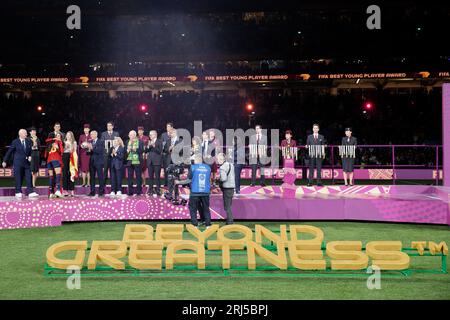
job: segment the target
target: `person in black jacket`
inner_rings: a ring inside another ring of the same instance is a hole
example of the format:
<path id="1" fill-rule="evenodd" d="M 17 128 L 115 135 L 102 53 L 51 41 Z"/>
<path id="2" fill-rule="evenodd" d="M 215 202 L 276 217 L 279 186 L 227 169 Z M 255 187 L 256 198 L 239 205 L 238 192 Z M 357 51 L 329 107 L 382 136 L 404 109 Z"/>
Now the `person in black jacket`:
<path id="1" fill-rule="evenodd" d="M 94 130 L 90 132 L 91 141 L 88 147 L 88 154 L 90 154 L 90 161 L 89 165 L 90 171 L 90 181 L 91 183 L 89 196 L 95 196 L 95 178 L 97 174 L 99 183 L 99 190 L 98 195 L 103 196 L 105 191 L 104 168 L 105 159 L 104 154 L 104 141 L 98 138 L 98 132 Z"/>
<path id="2" fill-rule="evenodd" d="M 149 177 L 149 185 L 148 194 L 155 196 L 161 196 L 160 187 L 160 179 L 162 160 L 162 141 L 157 138 L 157 133 L 155 130 L 151 130 L 149 134 L 149 141 L 145 151 L 147 154 L 147 165 Z M 154 185 L 156 181 L 156 186 Z"/>
<path id="3" fill-rule="evenodd" d="M 170 160 L 171 155 L 168 151 L 170 144 L 171 137 L 171 133 L 174 128 L 173 123 L 170 122 L 166 124 L 166 132 L 162 133 L 161 137 L 162 147 L 162 164 L 164 172 L 164 184 L 167 188 L 168 184 L 168 180 L 167 169 L 171 162 L 171 158 Z"/>
<path id="4" fill-rule="evenodd" d="M 326 143 L 323 135 L 319 134 L 319 129 L 320 129 L 318 124 L 313 124 L 313 133 L 307 137 L 307 143 L 306 147 L 309 153 L 309 167 L 308 182 L 308 186 L 312 186 L 312 184 L 314 173 L 314 168 L 318 169 L 317 170 L 317 185 L 322 186 L 321 178 L 321 174 L 322 162 L 325 156 L 324 148 Z"/>
<path id="5" fill-rule="evenodd" d="M 15 193 L 16 197 L 21 198 L 22 196 L 22 182 L 24 176 L 26 180 L 28 196 L 31 197 L 37 197 L 38 195 L 34 190 L 32 183 L 32 177 L 30 167 L 31 156 L 32 150 L 32 141 L 29 139 L 27 139 L 27 131 L 24 129 L 20 129 L 18 133 L 18 138 L 13 141 L 10 146 L 3 160 L 2 166 L 5 168 L 10 159 L 14 158 L 13 162 L 13 166 L 15 183 Z"/>
<path id="6" fill-rule="evenodd" d="M 345 129 L 345 137 L 342 138 L 342 164 L 343 170 L 344 182 L 346 186 L 348 185 L 353 186 L 353 178 L 354 168 L 355 154 L 357 142 L 356 138 L 352 136 L 352 129 L 349 127 Z M 353 146 L 350 148 L 345 146 Z M 347 183 L 347 179 L 348 181 L 350 183 Z"/>

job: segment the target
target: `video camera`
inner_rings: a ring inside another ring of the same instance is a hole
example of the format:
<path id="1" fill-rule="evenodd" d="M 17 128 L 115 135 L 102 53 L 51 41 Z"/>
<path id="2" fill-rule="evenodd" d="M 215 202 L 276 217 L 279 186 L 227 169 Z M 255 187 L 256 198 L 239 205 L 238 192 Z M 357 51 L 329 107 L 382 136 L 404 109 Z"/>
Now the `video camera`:
<path id="1" fill-rule="evenodd" d="M 170 164 L 166 169 L 168 180 L 168 191 L 164 195 L 165 198 L 171 202 L 176 205 L 184 205 L 188 202 L 184 199 L 179 200 L 179 194 L 178 185 L 187 185 L 183 183 L 175 184 L 175 180 L 180 180 L 181 176 L 184 172 L 188 165 L 182 163 L 179 164 Z"/>

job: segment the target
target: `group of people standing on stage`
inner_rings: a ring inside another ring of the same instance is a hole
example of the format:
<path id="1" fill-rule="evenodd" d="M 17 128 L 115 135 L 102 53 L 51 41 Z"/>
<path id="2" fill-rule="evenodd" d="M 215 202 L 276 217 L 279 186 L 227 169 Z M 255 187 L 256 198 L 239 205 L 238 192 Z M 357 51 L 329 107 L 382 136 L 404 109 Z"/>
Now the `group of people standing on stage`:
<path id="1" fill-rule="evenodd" d="M 91 129 L 89 124 L 84 124 L 83 131 L 77 142 L 72 131 L 65 133 L 61 132 L 61 125 L 57 122 L 45 141 L 45 156 L 49 178 L 49 197 L 74 196 L 75 180 L 80 177 L 82 181 L 82 187 L 90 187 L 90 196 L 96 196 L 96 178 L 99 182 L 98 195 L 104 195 L 107 177 L 111 179 L 111 195 L 122 195 L 122 181 L 126 169 L 128 182 L 128 195 L 141 195 L 146 182 L 146 175 L 148 171 L 149 184 L 148 195 L 161 196 L 161 171 L 164 170 L 164 185 L 168 186 L 167 169 L 172 162 L 172 152 L 178 144 L 183 143 L 172 123 L 167 123 L 165 132 L 159 137 L 155 130 L 149 131 L 149 136 L 145 135 L 144 127 L 140 126 L 136 130 L 130 130 L 125 144 L 111 122 L 107 123 L 106 130 L 99 135 L 97 131 Z M 195 154 L 200 155 L 202 160 L 210 166 L 211 172 L 210 183 L 213 188 L 220 179 L 217 175 L 219 162 L 218 155 L 224 152 L 224 158 L 230 165 L 226 172 L 232 167 L 234 183 L 228 182 L 226 187 L 239 194 L 240 188 L 241 173 L 247 158 L 251 168 L 251 185 L 256 186 L 257 169 L 260 169 L 260 186 L 266 185 L 263 169 L 268 162 L 268 138 L 263 132 L 261 125 L 255 125 L 255 134 L 250 136 L 247 154 L 245 145 L 240 137 L 234 137 L 232 146 L 225 150 L 216 138 L 214 130 L 204 131 L 201 137 L 192 137 L 191 146 L 192 161 Z M 4 158 L 3 167 L 14 156 L 14 172 L 16 184 L 16 196 L 21 197 L 21 184 L 24 176 L 27 182 L 27 191 L 30 196 L 36 196 L 34 189 L 39 170 L 41 142 L 37 136 L 35 127 L 30 129 L 30 137 L 25 129 L 19 130 L 19 138 L 14 140 Z M 308 136 L 306 142 L 309 163 L 308 186 L 312 185 L 314 177 L 314 170 L 317 169 L 317 185 L 322 186 L 321 175 L 322 162 L 325 157 L 326 140 L 319 132 L 319 124 L 313 124 L 313 133 Z M 353 185 L 354 158 L 357 141 L 352 135 L 352 128 L 346 128 L 339 151 L 342 158 L 345 185 Z M 297 151 L 299 147 L 293 137 L 292 131 L 287 130 L 280 145 L 283 161 L 297 159 Z"/>

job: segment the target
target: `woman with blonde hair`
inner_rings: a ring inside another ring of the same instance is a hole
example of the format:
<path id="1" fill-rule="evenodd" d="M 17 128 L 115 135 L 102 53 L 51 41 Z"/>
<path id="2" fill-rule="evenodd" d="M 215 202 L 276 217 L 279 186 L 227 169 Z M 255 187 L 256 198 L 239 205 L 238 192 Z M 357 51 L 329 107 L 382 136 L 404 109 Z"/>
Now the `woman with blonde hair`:
<path id="1" fill-rule="evenodd" d="M 111 158 L 111 191 L 110 195 L 112 196 L 117 195 L 122 196 L 122 189 L 123 169 L 124 171 L 123 165 L 125 153 L 124 143 L 120 137 L 115 137 L 113 141 L 113 147 L 110 148 L 109 154 Z"/>
<path id="2" fill-rule="evenodd" d="M 65 136 L 64 143 L 64 149 L 62 157 L 63 163 L 63 168 L 62 172 L 63 178 L 63 190 L 67 192 L 66 195 L 73 197 L 74 193 L 75 180 L 78 176 L 78 163 L 77 144 L 76 140 L 72 131 L 68 131 Z"/>

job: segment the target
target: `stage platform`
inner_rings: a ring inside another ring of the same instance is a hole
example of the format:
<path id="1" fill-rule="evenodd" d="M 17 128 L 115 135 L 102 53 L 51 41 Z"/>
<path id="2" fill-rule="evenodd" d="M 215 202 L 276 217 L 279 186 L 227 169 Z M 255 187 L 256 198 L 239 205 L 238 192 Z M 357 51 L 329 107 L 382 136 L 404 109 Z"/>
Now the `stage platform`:
<path id="1" fill-rule="evenodd" d="M 284 221 L 321 220 L 348 220 L 417 223 L 450 225 L 450 188 L 420 185 L 404 186 L 359 185 L 350 187 L 340 186 L 309 187 L 305 186 L 277 186 L 257 187 L 243 186 L 240 195 L 236 195 L 233 201 L 233 212 L 235 220 L 277 220 Z M 76 196 L 50 200 L 47 196 L 47 187 L 38 187 L 37 191 L 41 196 L 34 199 L 15 199 L 13 188 L 0 188 L 0 229 L 32 228 L 37 227 L 58 226 L 65 222 L 88 221 L 135 220 L 172 220 L 189 219 L 188 207 L 173 205 L 162 197 L 156 198 L 148 196 L 112 197 L 108 195 L 93 198 L 87 196 L 89 188 L 76 187 Z M 225 218 L 220 190 L 215 189 L 210 197 L 212 220 L 221 220 Z M 182 197 L 187 197 L 189 189 L 182 188 Z"/>

